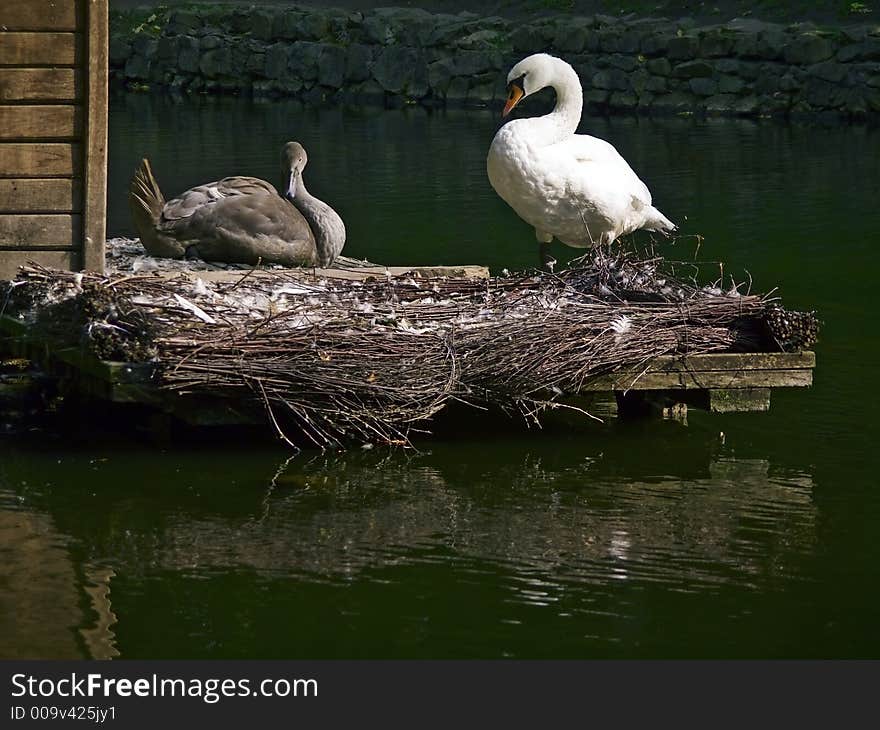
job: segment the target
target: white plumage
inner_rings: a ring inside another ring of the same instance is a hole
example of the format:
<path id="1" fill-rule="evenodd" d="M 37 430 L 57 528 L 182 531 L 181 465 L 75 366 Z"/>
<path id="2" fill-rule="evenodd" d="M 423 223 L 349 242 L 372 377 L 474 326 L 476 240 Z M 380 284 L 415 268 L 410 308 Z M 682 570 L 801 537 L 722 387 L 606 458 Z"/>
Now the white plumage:
<path id="1" fill-rule="evenodd" d="M 667 233 L 675 229 L 675 225 L 653 206 L 650 191 L 611 144 L 595 137 L 575 134 L 582 113 L 583 95 L 578 75 L 567 62 L 546 54 L 535 54 L 517 63 L 508 76 L 509 95 L 505 115 L 523 98 L 548 86 L 555 88 L 558 103 L 551 113 L 540 117 L 515 120 L 503 125 L 495 136 L 488 153 L 487 172 L 493 188 L 524 220 L 534 227 L 537 240 L 545 245 L 555 237 L 570 246 L 581 248 L 610 243 L 620 236 L 642 229 Z"/>

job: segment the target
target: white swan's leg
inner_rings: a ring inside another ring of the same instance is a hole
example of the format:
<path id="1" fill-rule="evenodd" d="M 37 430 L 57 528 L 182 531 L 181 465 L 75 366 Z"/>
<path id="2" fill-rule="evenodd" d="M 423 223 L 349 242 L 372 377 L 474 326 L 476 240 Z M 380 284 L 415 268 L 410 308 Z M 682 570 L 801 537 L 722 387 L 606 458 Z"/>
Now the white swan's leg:
<path id="1" fill-rule="evenodd" d="M 552 234 L 535 229 L 535 234 L 539 244 L 539 251 L 541 267 L 552 273 L 557 262 L 550 254 L 550 244 L 553 238 Z"/>
<path id="2" fill-rule="evenodd" d="M 593 248 L 594 253 L 600 257 L 606 257 L 611 258 L 612 254 L 612 244 L 616 238 L 615 234 L 611 231 L 604 231 L 593 243 L 592 250 Z"/>

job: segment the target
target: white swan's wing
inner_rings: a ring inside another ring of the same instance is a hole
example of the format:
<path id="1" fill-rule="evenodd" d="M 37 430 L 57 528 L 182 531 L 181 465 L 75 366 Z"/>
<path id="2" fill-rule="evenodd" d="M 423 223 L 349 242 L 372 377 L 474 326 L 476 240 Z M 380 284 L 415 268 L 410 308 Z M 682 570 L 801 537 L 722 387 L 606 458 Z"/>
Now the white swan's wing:
<path id="1" fill-rule="evenodd" d="M 575 135 L 556 145 L 560 153 L 569 157 L 573 162 L 571 174 L 571 181 L 577 189 L 579 181 L 593 191 L 598 190 L 633 205 L 636 210 L 652 206 L 652 195 L 647 187 L 613 145 L 604 140 L 587 135 Z"/>
<path id="2" fill-rule="evenodd" d="M 612 145 L 600 139 L 578 134 L 556 144 L 541 149 L 544 190 L 543 199 L 549 204 L 544 214 L 548 230 L 570 245 L 582 245 L 615 238 L 643 226 L 652 209 L 651 195 L 647 187 Z"/>

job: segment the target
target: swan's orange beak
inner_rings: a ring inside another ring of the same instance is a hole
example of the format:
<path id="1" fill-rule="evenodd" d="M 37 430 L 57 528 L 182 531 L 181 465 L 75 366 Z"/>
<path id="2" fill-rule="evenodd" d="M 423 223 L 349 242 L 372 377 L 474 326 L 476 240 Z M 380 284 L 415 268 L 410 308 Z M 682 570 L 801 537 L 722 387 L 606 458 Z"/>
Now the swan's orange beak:
<path id="1" fill-rule="evenodd" d="M 519 102 L 523 98 L 524 94 L 523 89 L 513 81 L 509 86 L 509 91 L 507 100 L 504 108 L 502 114 L 503 117 L 507 116 L 510 112 Z"/>

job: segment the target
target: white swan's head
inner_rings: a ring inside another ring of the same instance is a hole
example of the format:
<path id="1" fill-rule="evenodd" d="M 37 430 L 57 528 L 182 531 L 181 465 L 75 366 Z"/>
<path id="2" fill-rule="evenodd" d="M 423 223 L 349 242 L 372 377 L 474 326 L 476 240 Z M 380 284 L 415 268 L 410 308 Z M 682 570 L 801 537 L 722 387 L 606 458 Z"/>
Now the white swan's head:
<path id="1" fill-rule="evenodd" d="M 520 61 L 512 68 L 507 77 L 508 87 L 508 95 L 502 116 L 506 116 L 522 99 L 548 86 L 556 86 L 563 77 L 574 76 L 579 87 L 579 81 L 576 73 L 570 65 L 561 59 L 545 53 L 539 53 L 531 55 Z"/>

